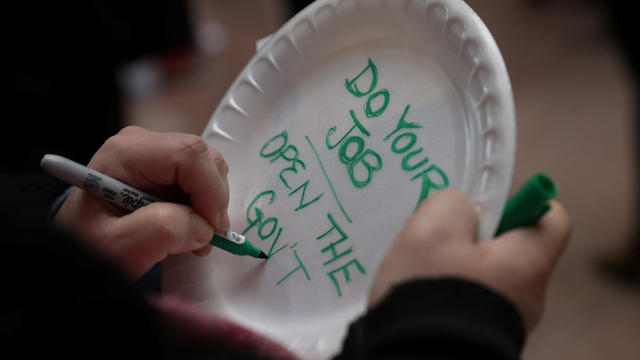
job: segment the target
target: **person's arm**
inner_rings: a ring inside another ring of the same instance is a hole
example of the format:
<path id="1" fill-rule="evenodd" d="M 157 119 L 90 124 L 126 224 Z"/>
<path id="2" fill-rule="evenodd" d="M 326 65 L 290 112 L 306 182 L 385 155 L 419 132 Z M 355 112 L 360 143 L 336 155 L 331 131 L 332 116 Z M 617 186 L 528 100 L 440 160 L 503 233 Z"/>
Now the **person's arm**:
<path id="1" fill-rule="evenodd" d="M 493 241 L 476 243 L 477 217 L 472 205 L 465 195 L 455 190 L 445 190 L 425 201 L 405 225 L 382 263 L 371 291 L 371 311 L 353 326 L 342 353 L 343 358 L 437 358 L 439 352 L 450 358 L 466 356 L 462 349 L 466 347 L 487 356 L 502 353 L 507 360 L 520 351 L 523 331 L 518 319 L 520 314 L 527 329 L 531 329 L 539 319 L 547 280 L 566 243 L 569 231 L 568 219 L 562 207 L 554 203 L 552 209 L 537 226 L 508 232 Z M 168 254 L 211 248 L 206 245 L 213 231 L 225 231 L 229 226 L 227 211 L 228 197 L 227 166 L 221 155 L 197 136 L 181 134 L 162 134 L 132 127 L 109 139 L 91 160 L 88 166 L 173 202 L 150 204 L 128 215 L 82 191 L 73 191 L 56 216 L 56 223 L 69 230 L 90 247 L 109 257 L 127 275 L 137 277 Z M 423 280 L 442 278 L 470 279 L 473 283 L 454 280 Z M 441 322 L 433 322 L 438 314 Z"/>
<path id="2" fill-rule="evenodd" d="M 369 312 L 352 324 L 338 359 L 452 359 L 467 358 L 518 359 L 526 334 L 533 329 L 541 317 L 547 281 L 569 238 L 570 228 L 569 219 L 563 207 L 554 201 L 551 211 L 535 226 L 510 231 L 488 242 L 475 242 L 478 224 L 477 216 L 471 203 L 465 195 L 455 190 L 445 190 L 424 202 L 403 228 L 382 263 L 371 291 Z"/>
<path id="3" fill-rule="evenodd" d="M 227 217 L 228 187 L 226 180 L 227 166 L 219 153 L 209 147 L 197 136 L 173 133 L 161 134 L 138 128 L 127 128 L 109 140 L 93 157 L 89 166 L 176 202 L 151 204 L 131 214 L 123 213 L 105 201 L 94 198 L 85 191 L 74 190 L 54 219 L 59 228 L 52 227 L 47 214 L 53 200 L 67 186 L 42 173 L 32 180 L 30 176 L 0 176 L 9 199 L 0 203 L 0 221 L 3 231 L 3 261 L 0 261 L 6 304 L 0 311 L 0 331 L 8 344 L 7 353 L 15 353 L 27 358 L 55 356 L 66 358 L 116 358 L 125 352 L 133 358 L 170 359 L 296 359 L 281 346 L 241 326 L 219 318 L 179 299 L 142 295 L 130 280 L 169 253 L 204 249 L 214 229 L 220 232 L 229 226 Z"/>
<path id="4" fill-rule="evenodd" d="M 482 359 L 503 360 L 518 359 L 524 340 L 524 330 L 522 320 L 514 306 L 503 296 L 477 283 L 457 278 L 437 278 L 413 280 L 394 287 L 388 295 L 365 315 L 351 325 L 341 353 L 336 359 L 426 359 L 433 360 L 478 358 Z"/>

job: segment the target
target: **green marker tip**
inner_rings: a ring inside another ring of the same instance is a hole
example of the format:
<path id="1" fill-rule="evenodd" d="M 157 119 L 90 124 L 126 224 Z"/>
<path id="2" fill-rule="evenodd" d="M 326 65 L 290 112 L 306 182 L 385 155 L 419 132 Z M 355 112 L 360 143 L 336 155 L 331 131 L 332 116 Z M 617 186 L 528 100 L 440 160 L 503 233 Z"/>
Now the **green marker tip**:
<path id="1" fill-rule="evenodd" d="M 261 251 L 258 257 L 258 258 L 267 259 L 268 259 L 268 256 L 262 251 Z"/>

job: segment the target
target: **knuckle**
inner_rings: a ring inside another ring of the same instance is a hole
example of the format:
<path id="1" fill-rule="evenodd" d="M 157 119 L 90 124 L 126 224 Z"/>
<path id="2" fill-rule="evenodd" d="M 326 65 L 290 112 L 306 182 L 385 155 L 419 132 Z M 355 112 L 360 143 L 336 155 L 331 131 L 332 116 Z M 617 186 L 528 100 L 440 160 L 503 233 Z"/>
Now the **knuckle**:
<path id="1" fill-rule="evenodd" d="M 449 206 L 462 207 L 471 203 L 468 197 L 465 193 L 460 190 L 453 188 L 448 188 L 441 190 L 431 196 L 431 203 L 444 203 Z"/>
<path id="2" fill-rule="evenodd" d="M 122 135 L 119 133 L 108 138 L 103 144 L 100 150 L 102 151 L 113 152 L 117 152 L 122 150 L 125 146 L 125 142 Z"/>
<path id="3" fill-rule="evenodd" d="M 123 136 L 135 134 L 139 133 L 146 130 L 141 127 L 133 125 L 130 125 L 125 127 L 118 132 L 119 135 L 123 135 Z"/>
<path id="4" fill-rule="evenodd" d="M 207 144 L 204 139 L 196 135 L 185 134 L 178 138 L 178 151 L 183 152 L 190 156 L 201 156 L 209 153 L 209 148 Z"/>
<path id="5" fill-rule="evenodd" d="M 91 163 L 101 163 L 100 167 L 106 163 L 113 164 L 114 161 L 124 163 L 128 158 L 126 155 L 131 151 L 133 133 L 138 134 L 142 131 L 149 131 L 136 126 L 127 126 L 119 131 L 118 133 L 107 138 L 92 158 Z"/>
<path id="6" fill-rule="evenodd" d="M 477 218 L 474 204 L 468 196 L 463 192 L 459 190 L 450 188 L 443 191 L 443 196 L 446 196 L 449 202 L 449 207 L 451 212 L 457 214 L 461 217 L 463 217 L 468 220 L 472 219 L 477 221 Z"/>
<path id="7" fill-rule="evenodd" d="M 450 188 L 452 187 L 441 190 L 439 193 L 441 197 L 446 197 L 456 202 L 462 202 L 468 199 L 465 193 L 460 190 L 453 188 Z"/>
<path id="8" fill-rule="evenodd" d="M 457 234 L 456 229 L 452 226 L 448 224 L 440 223 L 431 224 L 424 233 L 423 237 L 428 239 L 429 241 L 438 243 L 443 242 L 447 242 L 454 238 Z"/>
<path id="9" fill-rule="evenodd" d="M 436 244 L 441 242 L 445 242 L 454 236 L 454 232 L 451 226 L 445 223 L 439 222 L 432 222 L 429 220 L 414 215 L 407 224 L 405 230 L 405 234 L 404 238 L 411 240 L 408 242 L 415 242 L 418 247 L 421 244 Z"/>
<path id="10" fill-rule="evenodd" d="M 222 158 L 222 154 L 218 159 L 218 157 L 214 157 L 214 162 L 216 167 L 219 171 L 220 173 L 225 175 L 228 174 L 229 170 L 229 167 L 227 163 L 223 157 Z"/>
<path id="11" fill-rule="evenodd" d="M 145 129 L 137 126 L 127 126 L 119 131 L 118 133 L 108 138 L 104 143 L 101 150 L 116 151 L 121 151 L 126 149 L 128 144 L 130 144 L 130 140 L 129 138 L 131 135 L 139 133 Z"/>
<path id="12" fill-rule="evenodd" d="M 406 229 L 417 236 L 423 239 L 427 239 L 430 241 L 447 241 L 456 238 L 461 238 L 475 236 L 478 226 L 477 216 L 472 208 L 470 214 L 456 213 L 458 214 L 446 213 L 440 213 L 424 212 L 421 214 L 416 214 L 410 219 L 406 225 Z"/>
<path id="13" fill-rule="evenodd" d="M 436 225 L 442 227 L 439 232 L 449 237 L 456 236 L 474 236 L 479 228 L 479 221 L 476 206 L 468 196 L 463 192 L 456 189 L 450 188 L 442 191 L 435 195 L 439 196 L 433 204 L 433 213 L 437 212 L 437 216 L 432 214 L 438 220 Z"/>
<path id="14" fill-rule="evenodd" d="M 220 160 L 225 161 L 222 153 L 216 149 L 211 147 L 208 150 L 214 160 Z"/>

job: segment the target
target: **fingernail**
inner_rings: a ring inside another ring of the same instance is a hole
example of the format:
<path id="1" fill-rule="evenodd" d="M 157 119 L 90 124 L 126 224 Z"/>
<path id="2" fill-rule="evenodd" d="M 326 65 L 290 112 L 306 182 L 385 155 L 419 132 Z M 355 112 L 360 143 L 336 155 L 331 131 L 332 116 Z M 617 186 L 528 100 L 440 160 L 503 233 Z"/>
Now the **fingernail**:
<path id="1" fill-rule="evenodd" d="M 194 237 L 196 242 L 200 244 L 206 244 L 210 241 L 211 235 L 214 230 L 209 222 L 208 222 L 202 217 L 194 213 L 193 216 L 196 225 L 194 228 Z"/>

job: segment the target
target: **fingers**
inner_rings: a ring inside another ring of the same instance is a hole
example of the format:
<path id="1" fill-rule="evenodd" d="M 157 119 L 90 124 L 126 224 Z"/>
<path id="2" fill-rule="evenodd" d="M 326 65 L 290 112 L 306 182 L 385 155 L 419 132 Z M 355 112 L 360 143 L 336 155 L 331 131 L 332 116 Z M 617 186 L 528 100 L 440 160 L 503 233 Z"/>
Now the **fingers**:
<path id="1" fill-rule="evenodd" d="M 386 295 L 393 285 L 416 278 L 447 274 L 457 274 L 455 265 L 467 263 L 465 256 L 472 248 L 478 227 L 477 215 L 471 202 L 463 193 L 457 190 L 444 190 L 432 196 L 422 203 L 416 212 L 406 223 L 383 260 L 377 274 L 370 292 L 369 306 L 374 306 Z"/>
<path id="2" fill-rule="evenodd" d="M 569 240 L 572 226 L 569 215 L 565 208 L 558 201 L 552 201 L 550 212 L 539 221 L 538 228 L 543 234 L 540 245 L 549 256 L 555 261 L 557 261 L 563 252 L 567 245 Z"/>
<path id="3" fill-rule="evenodd" d="M 218 232 L 226 231 L 230 225 L 227 209 L 229 198 L 229 188 L 227 179 L 228 167 L 222 155 L 217 151 L 209 147 L 203 139 L 195 135 L 172 133 L 158 133 L 135 127 L 128 127 L 107 141 L 90 162 L 89 166 L 127 183 L 152 191 L 176 185 L 187 195 L 193 208 L 211 223 Z"/>
<path id="4" fill-rule="evenodd" d="M 481 274 L 483 282 L 501 292 L 512 300 L 521 313 L 527 330 L 531 331 L 537 324 L 541 318 L 547 283 L 553 271 L 569 240 L 571 229 L 570 219 L 565 209 L 557 202 L 553 201 L 549 212 L 534 226 L 519 228 L 506 232 L 493 241 L 480 243 L 478 247 L 487 250 L 488 255 L 484 265 L 485 273 Z"/>
<path id="5" fill-rule="evenodd" d="M 541 260 L 546 259 L 547 261 L 539 265 L 550 267 L 549 271 L 551 271 L 552 267 L 558 260 L 562 254 L 568 243 L 571 231 L 571 224 L 569 215 L 563 206 L 556 201 L 551 201 L 551 208 L 548 213 L 543 216 L 538 223 L 534 226 L 516 229 L 505 233 L 498 237 L 492 246 L 501 248 L 505 251 L 518 254 L 518 258 L 527 253 L 529 257 L 536 255 L 537 259 Z"/>
<path id="6" fill-rule="evenodd" d="M 203 255 L 210 249 L 209 242 L 214 231 L 209 222 L 189 206 L 171 203 L 153 203 L 125 216 L 112 218 L 109 250 L 111 254 L 126 272 L 137 278 L 146 272 L 156 263 L 162 260 L 168 255 L 198 250 L 198 254 Z"/>
<path id="7" fill-rule="evenodd" d="M 450 240 L 458 240 L 471 241 L 475 239 L 478 228 L 478 218 L 471 201 L 465 194 L 458 190 L 454 189 L 447 189 L 437 193 L 421 203 L 415 214 L 410 218 L 405 226 L 406 230 L 426 237 L 428 235 L 432 238 L 438 238 Z"/>

